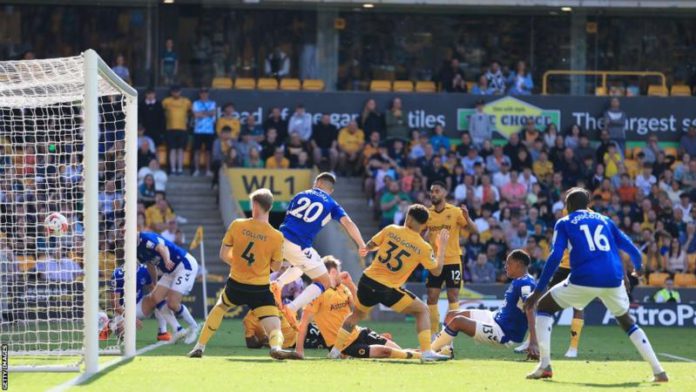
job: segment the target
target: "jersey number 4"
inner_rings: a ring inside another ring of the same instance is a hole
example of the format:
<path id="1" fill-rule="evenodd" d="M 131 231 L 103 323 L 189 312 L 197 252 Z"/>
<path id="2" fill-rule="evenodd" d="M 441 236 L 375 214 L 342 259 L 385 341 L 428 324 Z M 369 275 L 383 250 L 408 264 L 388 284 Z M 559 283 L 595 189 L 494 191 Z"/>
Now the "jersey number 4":
<path id="1" fill-rule="evenodd" d="M 296 208 L 288 211 L 287 213 L 299 219 L 301 219 L 308 223 L 315 222 L 313 221 L 317 220 L 322 213 L 324 208 L 322 204 L 318 202 L 312 202 L 309 198 L 303 197 L 298 200 Z"/>
<path id="2" fill-rule="evenodd" d="M 394 257 L 393 252 L 398 249 L 398 245 L 391 241 L 387 241 L 390 248 L 386 251 L 385 257 L 378 256 L 378 260 L 385 265 L 387 269 L 393 272 L 399 271 L 403 267 L 403 262 L 402 257 L 409 257 L 412 255 L 406 251 L 400 248 Z M 392 266 L 392 257 L 395 262 Z"/>
<path id="3" fill-rule="evenodd" d="M 241 256 L 241 258 L 245 260 L 246 261 L 248 266 L 250 266 L 254 263 L 255 259 L 254 255 L 251 251 L 254 245 L 254 241 L 250 242 L 249 242 L 247 246 L 244 250 Z"/>
<path id="4" fill-rule="evenodd" d="M 606 252 L 610 250 L 610 244 L 608 238 L 602 234 L 602 230 L 604 226 L 600 224 L 595 228 L 594 235 L 591 235 L 590 227 L 585 224 L 580 226 L 580 230 L 582 230 L 585 235 L 586 240 L 590 251 L 594 251 L 598 250 Z"/>

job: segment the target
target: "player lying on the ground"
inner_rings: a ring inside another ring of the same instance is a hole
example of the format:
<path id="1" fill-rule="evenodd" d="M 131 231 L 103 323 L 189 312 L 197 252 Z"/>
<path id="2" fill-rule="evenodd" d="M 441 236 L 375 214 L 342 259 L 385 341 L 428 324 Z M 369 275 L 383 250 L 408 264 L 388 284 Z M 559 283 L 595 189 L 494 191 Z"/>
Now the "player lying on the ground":
<path id="1" fill-rule="evenodd" d="M 440 351 L 449 346 L 459 332 L 464 333 L 480 343 L 485 343 L 503 347 L 508 347 L 523 340 L 528 328 L 528 318 L 523 311 L 523 304 L 535 287 L 534 278 L 528 274 L 528 268 L 531 262 L 530 256 L 523 250 L 518 249 L 511 251 L 505 262 L 504 269 L 508 278 L 513 279 L 505 293 L 505 300 L 501 309 L 495 313 L 485 309 L 475 309 L 460 311 L 452 311 L 447 314 L 444 327 L 432 344 L 432 350 Z"/>
<path id="2" fill-rule="evenodd" d="M 292 266 L 270 285 L 275 299 L 291 325 L 296 328 L 297 324 L 296 315 L 298 311 L 311 302 L 327 289 L 331 287 L 331 281 L 318 253 L 312 246 L 313 240 L 322 228 L 333 219 L 339 221 L 348 234 L 359 248 L 365 247 L 359 228 L 354 223 L 339 204 L 331 197 L 337 178 L 329 172 L 319 173 L 314 182 L 313 189 L 298 193 L 289 204 L 285 219 L 280 229 L 286 241 L 283 250 L 283 256 Z M 309 286 L 289 304 L 284 305 L 281 300 L 281 293 L 283 286 L 299 278 L 304 273 L 314 282 Z"/>
<path id="3" fill-rule="evenodd" d="M 221 324 L 224 315 L 235 305 L 247 305 L 259 320 L 268 337 L 271 357 L 275 359 L 294 359 L 298 356 L 292 351 L 282 350 L 284 338 L 281 328 L 279 312 L 269 288 L 271 270 L 279 269 L 282 261 L 283 238 L 281 233 L 273 228 L 268 222 L 269 212 L 273 204 L 273 196 L 270 190 L 262 188 L 249 195 L 252 207 L 252 218 L 244 219 L 237 219 L 230 224 L 224 237 L 220 250 L 220 258 L 230 266 L 230 273 L 224 290 L 206 320 L 197 343 L 188 356 L 192 358 L 201 358 L 207 344 Z"/>
<path id="4" fill-rule="evenodd" d="M 413 315 L 416 320 L 417 335 L 422 354 L 421 361 L 449 360 L 449 357 L 435 353 L 431 348 L 431 328 L 428 308 L 421 300 L 402 286 L 417 266 L 421 264 L 433 274 L 438 276 L 442 272 L 447 239 L 450 238 L 446 229 L 441 230 L 438 237 L 438 253 L 436 259 L 431 246 L 420 235 L 426 227 L 429 215 L 427 208 L 419 204 L 414 204 L 408 209 L 404 226 L 390 225 L 383 229 L 370 240 L 366 248 L 360 250 L 361 257 L 365 257 L 369 252 L 378 251 L 372 263 L 364 272 L 358 284 L 354 311 L 347 317 L 337 335 L 335 346 L 338 350 L 343 350 L 351 337 L 356 323 L 367 316 L 370 308 L 378 304 L 382 304 L 397 312 Z M 331 351 L 330 356 L 335 358 L 335 351 Z"/>
<path id="5" fill-rule="evenodd" d="M 540 361 L 536 369 L 526 377 L 531 379 L 552 378 L 552 371 L 550 357 L 551 333 L 554 321 L 553 314 L 560 310 L 570 307 L 582 309 L 595 298 L 599 298 L 619 323 L 643 358 L 651 365 L 655 382 L 668 382 L 667 375 L 657 358 L 645 333 L 635 322 L 628 312 L 630 303 L 624 284 L 624 269 L 619 249 L 629 254 L 635 268 L 634 273 L 639 274 L 641 269 L 642 257 L 640 252 L 626 235 L 618 229 L 610 218 L 588 210 L 590 199 L 589 192 L 582 188 L 572 188 L 567 192 L 565 202 L 569 215 L 557 221 L 554 230 L 552 251 L 543 269 L 536 288 L 525 304 L 525 310 L 531 314 L 536 311 L 536 319 L 530 319 L 530 343 L 528 351 L 533 356 L 539 354 Z M 554 286 L 544 295 L 546 287 L 566 248 L 570 248 L 570 261 L 571 273 L 566 280 Z"/>
<path id="6" fill-rule="evenodd" d="M 340 272 L 340 261 L 330 256 L 325 256 L 323 261 L 335 287 L 327 290 L 303 310 L 302 319 L 299 327 L 296 351 L 300 356 L 304 357 L 304 343 L 310 323 L 314 320 L 329 347 L 335 344 L 337 334 L 341 327 L 344 320 L 350 313 L 354 305 L 353 299 L 356 294 L 356 288 L 348 272 Z M 412 350 L 404 350 L 388 337 L 377 333 L 369 329 L 356 326 L 351 335 L 345 342 L 345 348 L 341 351 L 341 355 L 358 358 L 395 358 L 399 359 L 420 358 L 421 354 Z"/>
<path id="7" fill-rule="evenodd" d="M 249 311 L 243 320 L 243 324 L 245 332 L 245 343 L 247 348 L 254 349 L 258 349 L 264 347 L 269 347 L 268 337 L 258 318 L 254 316 L 253 312 Z M 313 323 L 309 325 L 303 345 L 306 348 L 328 348 L 317 326 Z M 283 348 L 287 349 L 295 347 L 298 332 L 287 323 L 282 314 L 280 314 L 281 324 L 281 329 L 284 337 Z"/>
<path id="8" fill-rule="evenodd" d="M 139 319 L 143 319 L 149 316 L 164 299 L 167 305 L 176 316 L 183 318 L 189 326 L 185 340 L 186 344 L 192 343 L 196 338 L 199 326 L 185 305 L 181 303 L 182 297 L 189 294 L 194 284 L 198 269 L 198 264 L 195 258 L 185 250 L 156 233 L 150 232 L 138 232 L 138 240 L 137 253 L 138 261 L 142 263 L 149 263 L 148 268 L 156 267 L 163 273 L 153 291 L 142 299 L 137 305 L 136 314 Z M 154 276 L 154 270 L 150 273 Z"/>
<path id="9" fill-rule="evenodd" d="M 186 331 L 179 324 L 171 310 L 166 306 L 166 300 L 162 300 L 156 307 L 154 313 L 158 323 L 158 329 L 157 340 L 162 341 L 176 341 L 185 335 Z M 120 337 L 122 329 L 120 326 L 124 313 L 124 291 L 125 273 L 123 265 L 119 265 L 114 270 L 111 281 L 111 297 L 115 313 L 114 321 L 118 327 Z M 140 302 L 143 298 L 145 289 L 151 293 L 154 289 L 153 279 L 150 272 L 144 264 L 138 263 L 138 268 L 136 272 L 136 303 Z M 167 330 L 167 324 L 170 325 L 175 333 L 173 337 Z M 136 322 L 141 325 L 140 319 Z"/>

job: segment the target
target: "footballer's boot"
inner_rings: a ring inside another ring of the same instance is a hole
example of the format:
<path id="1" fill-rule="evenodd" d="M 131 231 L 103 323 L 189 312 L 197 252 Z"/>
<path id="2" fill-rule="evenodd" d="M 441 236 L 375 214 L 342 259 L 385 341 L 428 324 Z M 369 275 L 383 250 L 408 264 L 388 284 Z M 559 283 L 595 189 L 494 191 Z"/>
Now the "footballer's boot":
<path id="1" fill-rule="evenodd" d="M 577 349 L 575 348 L 569 347 L 567 351 L 564 356 L 567 358 L 577 358 Z"/>
<path id="2" fill-rule="evenodd" d="M 167 331 L 156 334 L 158 335 L 157 336 L 157 340 L 160 341 L 171 341 L 172 339 L 172 335 Z"/>
<path id="3" fill-rule="evenodd" d="M 333 347 L 327 355 L 327 358 L 332 359 L 343 359 L 343 357 L 340 350 L 339 350 L 335 347 Z"/>
<path id="4" fill-rule="evenodd" d="M 669 379 L 666 372 L 664 371 L 660 373 L 654 375 L 653 382 L 668 382 L 669 380 Z"/>
<path id="5" fill-rule="evenodd" d="M 525 377 L 528 379 L 541 379 L 552 378 L 553 374 L 551 366 L 550 365 L 545 368 L 543 368 L 539 366 L 531 373 L 530 373 Z"/>
<path id="6" fill-rule="evenodd" d="M 186 333 L 184 341 L 185 344 L 192 344 L 196 341 L 201 328 L 200 324 L 198 324 L 194 327 L 189 327 Z"/>
<path id="7" fill-rule="evenodd" d="M 454 359 L 454 350 L 452 346 L 448 345 L 445 345 L 447 346 L 443 346 L 439 351 L 439 354 L 445 355 L 449 357 L 449 359 Z"/>
<path id="8" fill-rule="evenodd" d="M 514 349 L 513 351 L 518 354 L 521 354 L 526 353 L 529 345 L 529 340 L 527 339 L 519 346 L 515 348 Z"/>
<path id="9" fill-rule="evenodd" d="M 187 334 L 188 331 L 182 327 L 180 326 L 178 330 L 174 333 L 170 341 L 172 343 L 176 343 L 180 340 L 184 338 Z"/>
<path id="10" fill-rule="evenodd" d="M 187 354 L 187 357 L 192 358 L 202 358 L 203 354 L 203 350 L 199 348 L 195 348 Z"/>
<path id="11" fill-rule="evenodd" d="M 285 306 L 282 300 L 282 286 L 275 280 L 270 283 L 270 290 L 278 307 L 281 311 L 285 308 Z"/>
<path id="12" fill-rule="evenodd" d="M 422 353 L 421 358 L 421 362 L 423 363 L 427 362 L 446 361 L 450 359 L 449 355 L 444 355 L 436 353 L 432 351 L 427 351 Z"/>
<path id="13" fill-rule="evenodd" d="M 279 349 L 271 349 L 269 353 L 272 358 L 279 360 L 300 360 L 304 358 L 294 351 Z"/>

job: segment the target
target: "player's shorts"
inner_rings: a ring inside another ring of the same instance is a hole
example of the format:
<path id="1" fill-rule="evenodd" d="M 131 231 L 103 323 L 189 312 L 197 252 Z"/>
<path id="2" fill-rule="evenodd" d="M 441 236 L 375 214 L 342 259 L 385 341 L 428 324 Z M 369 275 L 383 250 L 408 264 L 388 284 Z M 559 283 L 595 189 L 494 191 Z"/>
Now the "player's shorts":
<path id="1" fill-rule="evenodd" d="M 283 245 L 283 257 L 292 265 L 298 268 L 311 279 L 315 279 L 328 272 L 318 253 L 314 248 L 310 247 L 303 249 L 298 245 L 286 240 Z"/>
<path id="2" fill-rule="evenodd" d="M 202 145 L 204 145 L 207 152 L 211 152 L 212 148 L 215 138 L 215 134 L 195 134 L 194 132 L 193 139 L 193 150 L 195 151 L 199 150 Z"/>
<path id="3" fill-rule="evenodd" d="M 167 147 L 170 149 L 185 149 L 188 142 L 188 135 L 187 131 L 183 130 L 168 130 L 166 135 L 167 141 Z"/>
<path id="4" fill-rule="evenodd" d="M 304 348 L 317 349 L 323 349 L 330 347 L 326 343 L 318 327 L 314 323 L 310 323 L 307 332 L 304 343 Z"/>
<path id="5" fill-rule="evenodd" d="M 504 332 L 494 318 L 496 313 L 483 309 L 472 309 L 467 311 L 469 312 L 469 318 L 476 321 L 476 330 L 473 338 L 477 343 L 499 346 L 510 346 L 516 344 L 508 340 L 506 343 L 502 343 L 505 337 Z"/>
<path id="6" fill-rule="evenodd" d="M 198 264 L 195 258 L 191 255 L 187 253 L 186 258 L 191 268 L 190 270 L 186 269 L 183 262 L 179 263 L 175 269 L 171 272 L 163 274 L 158 281 L 157 285 L 166 287 L 183 295 L 189 294 L 194 284 L 198 270 Z"/>
<path id="7" fill-rule="evenodd" d="M 378 304 L 382 304 L 389 307 L 396 312 L 401 312 L 415 301 L 416 297 L 413 293 L 403 288 L 391 288 L 376 281 L 363 274 L 358 283 L 357 292 L 356 308 L 366 313 L 372 307 Z"/>
<path id="8" fill-rule="evenodd" d="M 567 278 L 566 280 L 554 286 L 549 290 L 552 297 L 559 306 L 565 309 L 571 307 L 576 309 L 583 310 L 594 298 L 599 298 L 608 310 L 616 317 L 626 314 L 629 310 L 630 302 L 623 281 L 620 286 L 611 288 L 593 287 L 572 284 Z"/>
<path id="9" fill-rule="evenodd" d="M 549 284 L 549 287 L 553 287 L 567 279 L 570 273 L 570 269 L 568 268 L 559 267 L 554 274 Z"/>
<path id="10" fill-rule="evenodd" d="M 462 275 L 461 270 L 461 263 L 457 264 L 448 264 L 444 265 L 441 273 L 438 277 L 431 274 L 428 275 L 426 283 L 426 287 L 431 288 L 441 288 L 444 282 L 447 288 L 460 288 L 461 284 L 461 279 Z"/>
<path id="11" fill-rule="evenodd" d="M 370 348 L 371 345 L 385 345 L 389 340 L 368 328 L 363 328 L 359 333 L 357 338 L 342 351 L 343 354 L 357 358 L 369 358 Z"/>
<path id="12" fill-rule="evenodd" d="M 252 314 L 260 320 L 266 317 L 279 316 L 279 312 L 270 289 L 269 284 L 263 285 L 253 285 L 240 283 L 228 277 L 223 294 L 221 296 L 221 300 L 226 307 L 231 307 L 235 305 L 247 305 L 251 310 Z"/>

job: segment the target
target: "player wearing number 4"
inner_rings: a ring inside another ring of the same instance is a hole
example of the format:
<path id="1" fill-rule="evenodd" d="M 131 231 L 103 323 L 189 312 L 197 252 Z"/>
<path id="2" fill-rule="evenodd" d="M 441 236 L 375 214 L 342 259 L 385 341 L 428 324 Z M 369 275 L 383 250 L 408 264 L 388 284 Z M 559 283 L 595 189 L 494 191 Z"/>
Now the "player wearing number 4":
<path id="1" fill-rule="evenodd" d="M 348 234 L 359 248 L 363 249 L 365 245 L 359 230 L 340 205 L 331 197 L 337 178 L 329 172 L 319 173 L 315 180 L 313 189 L 298 193 L 289 204 L 285 219 L 280 229 L 286 241 L 283 250 L 283 256 L 292 266 L 288 269 L 276 280 L 271 283 L 271 290 L 278 305 L 290 324 L 297 330 L 297 311 L 317 298 L 327 289 L 333 287 L 326 268 L 318 253 L 312 246 L 313 240 L 321 229 L 333 219 L 340 222 Z M 298 279 L 304 273 L 314 282 L 306 288 L 302 293 L 289 304 L 283 304 L 281 294 L 283 286 Z"/>
<path id="2" fill-rule="evenodd" d="M 554 320 L 553 314 L 560 310 L 570 307 L 582 310 L 585 306 L 596 298 L 600 299 L 617 320 L 643 358 L 651 364 L 655 382 L 667 382 L 668 378 L 643 330 L 637 326 L 629 313 L 629 300 L 624 284 L 624 267 L 619 253 L 619 249 L 629 254 L 634 266 L 636 275 L 640 274 L 642 259 L 641 253 L 626 235 L 617 228 L 612 220 L 602 215 L 588 210 L 590 199 L 589 192 L 582 188 L 572 188 L 567 192 L 565 202 L 569 215 L 558 220 L 554 229 L 552 250 L 542 272 L 535 290 L 526 301 L 525 309 L 528 314 L 533 314 L 536 309 L 536 319 L 530 318 L 530 344 L 528 350 L 530 356 L 539 355 L 540 362 L 536 369 L 526 377 L 530 379 L 551 378 L 550 349 L 551 333 Z M 544 295 L 544 290 L 557 267 L 566 248 L 570 248 L 570 275 L 566 280 L 554 286 Z"/>

